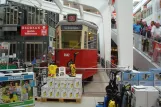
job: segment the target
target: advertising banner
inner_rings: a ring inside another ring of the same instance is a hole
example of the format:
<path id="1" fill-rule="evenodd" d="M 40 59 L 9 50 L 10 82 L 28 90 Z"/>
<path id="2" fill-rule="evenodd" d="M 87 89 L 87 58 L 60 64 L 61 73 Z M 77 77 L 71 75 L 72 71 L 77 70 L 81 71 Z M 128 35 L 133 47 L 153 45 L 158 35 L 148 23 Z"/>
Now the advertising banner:
<path id="1" fill-rule="evenodd" d="M 22 25 L 21 28 L 21 36 L 48 36 L 48 26 L 46 25 Z"/>
<path id="2" fill-rule="evenodd" d="M 33 90 L 34 82 L 33 78 L 34 78 L 33 74 L 29 75 L 21 75 L 17 76 L 19 75 L 11 76 L 0 76 L 0 107 L 20 107 L 34 105 Z"/>

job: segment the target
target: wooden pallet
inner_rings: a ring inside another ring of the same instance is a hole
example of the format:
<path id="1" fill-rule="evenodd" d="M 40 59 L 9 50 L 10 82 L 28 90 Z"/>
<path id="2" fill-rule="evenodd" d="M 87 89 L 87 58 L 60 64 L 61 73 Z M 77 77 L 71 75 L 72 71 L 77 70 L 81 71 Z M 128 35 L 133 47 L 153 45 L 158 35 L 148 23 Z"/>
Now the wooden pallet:
<path id="1" fill-rule="evenodd" d="M 53 98 L 41 98 L 41 102 L 46 102 L 50 101 L 55 102 L 66 102 L 66 103 L 70 102 L 81 103 L 81 99 L 63 99 L 57 98 L 59 99 Z"/>
<path id="2" fill-rule="evenodd" d="M 41 101 L 41 97 L 35 97 L 35 101 Z"/>

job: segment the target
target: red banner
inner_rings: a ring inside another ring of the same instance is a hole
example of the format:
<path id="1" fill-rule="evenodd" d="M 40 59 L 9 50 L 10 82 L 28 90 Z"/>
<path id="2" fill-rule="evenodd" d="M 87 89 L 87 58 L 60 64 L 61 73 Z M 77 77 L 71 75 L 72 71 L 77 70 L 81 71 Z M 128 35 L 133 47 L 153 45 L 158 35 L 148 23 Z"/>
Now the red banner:
<path id="1" fill-rule="evenodd" d="M 21 26 L 21 36 L 48 36 L 48 26 L 46 25 L 25 25 Z"/>

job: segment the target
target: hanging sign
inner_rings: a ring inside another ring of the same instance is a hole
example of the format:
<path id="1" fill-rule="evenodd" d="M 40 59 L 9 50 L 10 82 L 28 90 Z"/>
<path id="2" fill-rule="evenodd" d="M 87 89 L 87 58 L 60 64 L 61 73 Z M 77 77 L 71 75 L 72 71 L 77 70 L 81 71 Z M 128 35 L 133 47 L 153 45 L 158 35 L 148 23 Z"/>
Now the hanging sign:
<path id="1" fill-rule="evenodd" d="M 21 26 L 21 36 L 48 36 L 48 26 L 46 25 L 25 25 Z"/>
<path id="2" fill-rule="evenodd" d="M 68 22 L 76 22 L 77 18 L 77 14 L 68 14 L 67 17 Z"/>

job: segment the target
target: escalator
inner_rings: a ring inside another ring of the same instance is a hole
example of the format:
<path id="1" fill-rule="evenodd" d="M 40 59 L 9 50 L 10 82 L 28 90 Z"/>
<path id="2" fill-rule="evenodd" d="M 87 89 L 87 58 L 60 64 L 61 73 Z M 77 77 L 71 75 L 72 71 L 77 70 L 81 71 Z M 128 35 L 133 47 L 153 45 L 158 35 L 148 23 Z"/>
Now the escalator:
<path id="1" fill-rule="evenodd" d="M 148 68 L 159 68 L 158 64 L 157 64 L 150 59 L 152 58 L 149 58 L 147 54 L 146 54 L 139 50 L 142 48 L 140 48 L 142 43 L 141 44 L 141 39 L 137 38 L 140 44 L 141 45 L 138 44 L 133 47 L 133 60 L 134 58 L 133 63 L 135 68 L 143 71 L 148 70 L 150 69 Z M 117 33 L 117 29 L 112 29 L 111 37 L 113 41 L 117 44 L 117 35 L 118 37 Z M 139 36 L 135 34 L 134 34 L 133 33 L 134 37 Z"/>

